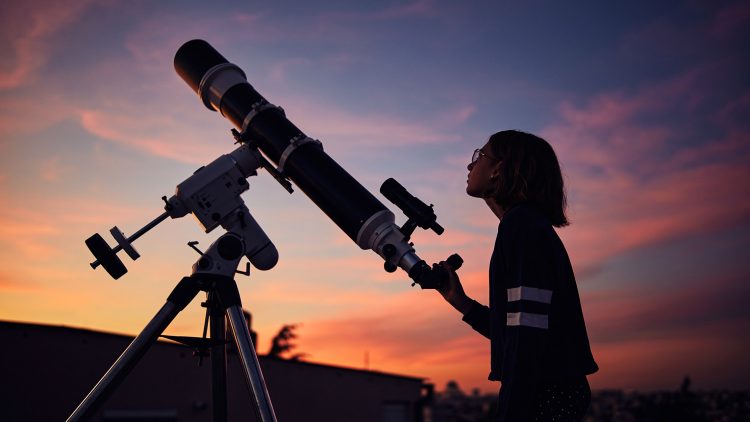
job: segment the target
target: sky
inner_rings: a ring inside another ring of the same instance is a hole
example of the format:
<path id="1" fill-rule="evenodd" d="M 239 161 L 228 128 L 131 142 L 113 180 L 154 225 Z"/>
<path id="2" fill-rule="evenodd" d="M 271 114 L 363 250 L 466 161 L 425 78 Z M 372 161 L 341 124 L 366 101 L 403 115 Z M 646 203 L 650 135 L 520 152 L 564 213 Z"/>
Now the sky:
<path id="1" fill-rule="evenodd" d="M 590 377 L 592 388 L 675 389 L 688 374 L 696 388 L 750 388 L 750 264 L 750 56 L 750 4 L 743 1 L 631 1 L 627 2 L 481 1 L 462 2 L 435 0 L 360 2 L 331 1 L 225 2 L 54 0 L 0 2 L 0 294 L 0 319 L 75 327 L 135 335 L 146 325 L 199 256 L 186 243 L 197 240 L 204 249 L 222 233 L 204 233 L 192 217 L 166 221 L 133 243 L 142 258 L 121 257 L 130 272 L 116 282 L 100 269 L 93 271 L 84 239 L 99 232 L 112 244 L 110 227 L 131 234 L 163 212 L 161 198 L 201 166 L 234 149 L 230 122 L 208 109 L 173 70 L 173 55 L 185 41 L 202 38 L 245 71 L 251 84 L 308 135 L 323 142 L 325 151 L 396 214 L 397 224 L 406 221 L 402 213 L 378 193 L 379 185 L 391 176 L 434 209 L 445 234 L 417 231 L 413 238 L 418 255 L 432 263 L 457 252 L 466 260 L 459 273 L 469 295 L 487 304 L 487 271 L 498 222 L 483 202 L 465 195 L 466 167 L 472 154 L 493 132 L 515 128 L 545 137 L 557 151 L 566 181 L 571 225 L 558 231 L 573 262 L 592 349 L 601 370 Z M 378 255 L 361 250 L 298 189 L 290 195 L 262 170 L 242 198 L 279 250 L 280 262 L 271 270 L 236 276 L 244 306 L 252 312 L 260 354 L 268 350 L 272 336 L 285 324 L 298 324 L 297 350 L 309 361 L 421 377 L 441 388 L 454 379 L 464 390 L 497 391 L 498 385 L 489 381 L 489 342 L 469 328 L 437 292 L 412 287 L 404 272 L 385 273 Z M 169 327 L 166 334 L 200 336 L 204 311 L 196 299 Z"/>

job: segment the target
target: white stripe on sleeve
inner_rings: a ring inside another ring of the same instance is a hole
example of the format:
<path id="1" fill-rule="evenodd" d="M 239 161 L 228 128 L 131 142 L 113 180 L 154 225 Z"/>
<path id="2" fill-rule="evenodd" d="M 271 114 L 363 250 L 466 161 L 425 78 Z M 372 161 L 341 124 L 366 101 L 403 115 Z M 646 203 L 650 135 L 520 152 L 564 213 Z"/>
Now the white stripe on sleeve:
<path id="1" fill-rule="evenodd" d="M 523 326 L 548 330 L 548 315 L 520 312 L 514 312 L 512 313 L 507 313 L 507 326 Z"/>
<path id="2" fill-rule="evenodd" d="M 548 304 L 550 305 L 553 291 L 552 290 L 521 286 L 507 289 L 507 298 L 508 302 L 523 300 L 532 301 Z"/>

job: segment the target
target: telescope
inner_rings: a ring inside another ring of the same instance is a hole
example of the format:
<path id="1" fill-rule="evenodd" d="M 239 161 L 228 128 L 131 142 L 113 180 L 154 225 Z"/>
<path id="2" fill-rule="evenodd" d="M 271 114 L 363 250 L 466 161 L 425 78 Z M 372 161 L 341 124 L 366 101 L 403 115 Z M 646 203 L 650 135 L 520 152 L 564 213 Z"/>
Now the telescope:
<path id="1" fill-rule="evenodd" d="M 165 201 L 165 212 L 127 239 L 116 226 L 110 230 L 118 244 L 112 249 L 98 233 L 86 240 L 86 244 L 97 259 L 91 267 L 103 266 L 115 280 L 128 271 L 116 254 L 123 250 L 134 260 L 140 256 L 131 243 L 168 217 L 175 219 L 192 213 L 207 233 L 220 226 L 238 236 L 243 252 L 253 266 L 261 270 L 271 269 L 279 259 L 276 248 L 252 216 L 239 195 L 249 188 L 246 178 L 257 174 L 256 170 L 262 167 L 288 191 L 292 192 L 291 180 L 339 227 L 362 249 L 370 249 L 383 258 L 385 270 L 391 273 L 402 267 L 414 282 L 424 289 L 441 287 L 448 275 L 442 266 L 435 264 L 430 266 L 416 254 L 410 239 L 416 227 L 432 230 L 439 235 L 445 230 L 437 223 L 433 208 L 412 195 L 394 179 L 390 178 L 381 185 L 380 192 L 403 211 L 408 219 L 402 227 L 395 225 L 395 215 L 325 152 L 321 142 L 307 136 L 287 118 L 283 109 L 270 103 L 250 85 L 241 69 L 228 61 L 204 40 L 193 40 L 184 44 L 176 53 L 174 63 L 177 73 L 199 96 L 206 107 L 221 114 L 236 126 L 232 132 L 240 147 L 203 167 L 177 186 L 175 194 Z M 203 256 L 195 271 L 213 271 L 208 256 L 204 256 L 191 242 L 190 246 Z M 459 255 L 453 254 L 445 260 L 455 271 L 464 263 Z"/>
<path id="2" fill-rule="evenodd" d="M 174 64 L 177 73 L 198 95 L 205 106 L 227 118 L 237 128 L 233 132 L 238 141 L 258 151 L 278 167 L 270 169 L 277 181 L 291 180 L 351 239 L 362 249 L 370 249 L 384 259 L 384 268 L 391 273 L 401 267 L 414 282 L 423 288 L 438 288 L 448 275 L 441 266 L 435 264 L 431 267 L 415 253 L 410 237 L 416 226 L 442 233 L 443 229 L 437 222 L 432 208 L 411 195 L 395 180 L 389 179 L 382 185 L 381 192 L 404 211 L 408 219 L 402 228 L 395 225 L 395 215 L 326 153 L 321 142 L 306 135 L 287 118 L 283 109 L 270 103 L 249 83 L 242 69 L 231 63 L 204 40 L 192 40 L 181 46 L 175 55 Z M 445 261 L 456 270 L 464 261 L 455 254 Z"/>
<path id="3" fill-rule="evenodd" d="M 131 243 L 169 217 L 174 219 L 192 214 L 207 233 L 220 226 L 227 231 L 203 252 L 196 247 L 197 242 L 187 243 L 201 256 L 193 266 L 191 275 L 182 278 L 162 307 L 119 357 L 68 418 L 69 422 L 90 420 L 104 401 L 117 387 L 178 314 L 202 291 L 206 292 L 206 319 L 202 338 L 164 336 L 195 348 L 200 357 L 209 348 L 212 364 L 212 413 L 214 421 L 227 421 L 226 377 L 226 353 L 227 331 L 231 331 L 246 381 L 254 399 L 257 418 L 264 422 L 275 422 L 276 418 L 243 312 L 238 288 L 234 279 L 235 273 L 250 275 L 250 264 L 261 271 L 273 268 L 278 260 L 278 251 L 253 217 L 240 195 L 250 188 L 247 179 L 263 168 L 291 193 L 291 180 L 337 225 L 362 249 L 370 249 L 383 258 L 385 271 L 393 272 L 402 267 L 420 288 L 440 288 L 449 275 L 442 265 L 430 266 L 416 254 L 410 238 L 417 227 L 440 234 L 445 230 L 438 224 L 433 208 L 412 195 L 394 179 L 385 180 L 380 189 L 381 193 L 403 211 L 407 218 L 403 226 L 397 227 L 393 213 L 387 208 L 325 152 L 321 142 L 307 136 L 288 119 L 282 109 L 270 103 L 249 84 L 243 71 L 229 62 L 204 40 L 186 42 L 177 52 L 174 61 L 176 71 L 192 88 L 209 109 L 218 111 L 236 126 L 232 132 L 240 147 L 201 168 L 178 185 L 174 195 L 162 198 L 165 204 L 163 213 L 128 238 L 116 226 L 110 231 L 118 244 L 112 249 L 99 233 L 89 237 L 85 242 L 97 260 L 91 264 L 92 268 L 103 267 L 116 280 L 128 271 L 116 253 L 123 251 L 134 260 L 140 256 Z M 463 262 L 460 256 L 454 254 L 445 261 L 455 271 Z M 250 260 L 244 272 L 236 269 L 243 256 Z M 210 339 L 205 337 L 210 322 Z"/>

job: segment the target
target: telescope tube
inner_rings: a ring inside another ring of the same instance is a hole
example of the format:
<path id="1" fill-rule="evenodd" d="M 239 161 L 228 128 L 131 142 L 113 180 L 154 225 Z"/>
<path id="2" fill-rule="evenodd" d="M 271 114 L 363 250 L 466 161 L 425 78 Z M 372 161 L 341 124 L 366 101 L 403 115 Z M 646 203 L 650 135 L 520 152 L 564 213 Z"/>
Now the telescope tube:
<path id="1" fill-rule="evenodd" d="M 279 166 L 278 170 L 288 177 L 338 226 L 362 249 L 371 249 L 384 259 L 386 272 L 401 266 L 421 288 L 440 288 L 449 275 L 440 265 L 433 264 L 432 268 L 416 254 L 408 239 L 395 223 L 395 216 L 377 199 L 323 150 L 321 143 L 308 137 L 285 117 L 283 110 L 271 104 L 249 84 L 243 71 L 237 66 L 229 62 L 204 40 L 192 40 L 180 47 L 175 56 L 174 65 L 177 72 L 199 96 L 208 109 L 219 112 L 241 130 L 242 138 Z M 415 222 L 424 228 L 429 227 L 439 233 L 443 230 L 434 221 L 434 212 L 420 201 L 416 207 Z M 458 269 L 463 261 L 455 254 L 445 261 L 454 270 Z M 405 191 L 397 192 L 400 202 L 417 202 Z"/>
<path id="2" fill-rule="evenodd" d="M 373 234 L 381 225 L 395 222 L 395 216 L 376 198 L 324 151 L 320 143 L 308 137 L 287 118 L 281 109 L 272 105 L 250 85 L 241 69 L 228 61 L 204 40 L 193 40 L 184 44 L 177 52 L 174 59 L 174 65 L 178 74 L 200 97 L 206 107 L 219 112 L 239 129 L 272 161 L 337 225 L 356 243 L 363 249 L 373 249 L 380 254 L 372 243 Z"/>

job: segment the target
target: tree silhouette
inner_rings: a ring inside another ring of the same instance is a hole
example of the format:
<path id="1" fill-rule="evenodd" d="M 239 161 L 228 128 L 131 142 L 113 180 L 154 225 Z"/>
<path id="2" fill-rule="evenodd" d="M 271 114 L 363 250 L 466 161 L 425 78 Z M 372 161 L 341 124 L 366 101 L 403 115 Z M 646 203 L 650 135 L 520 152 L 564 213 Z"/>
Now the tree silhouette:
<path id="1" fill-rule="evenodd" d="M 288 324 L 283 326 L 272 340 L 272 344 L 267 356 L 272 358 L 294 360 L 300 360 L 309 354 L 303 353 L 298 353 L 290 354 L 292 350 L 298 347 L 292 341 L 297 338 L 296 330 L 299 325 L 297 324 Z"/>

